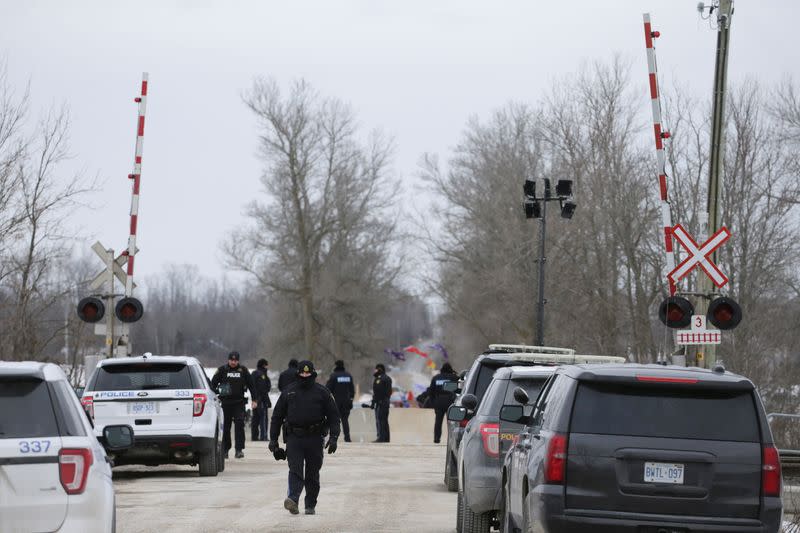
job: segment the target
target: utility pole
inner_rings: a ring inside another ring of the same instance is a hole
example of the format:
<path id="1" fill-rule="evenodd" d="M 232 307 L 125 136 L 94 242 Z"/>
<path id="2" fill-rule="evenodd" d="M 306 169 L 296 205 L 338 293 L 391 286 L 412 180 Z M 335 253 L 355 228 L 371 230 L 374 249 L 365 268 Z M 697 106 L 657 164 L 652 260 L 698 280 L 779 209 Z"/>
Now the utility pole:
<path id="1" fill-rule="evenodd" d="M 731 21 L 734 9 L 733 0 L 720 0 L 716 9 L 717 25 L 717 42 L 714 80 L 712 121 L 707 210 L 707 225 L 705 229 L 706 235 L 712 235 L 720 228 L 719 195 L 724 149 L 724 111 L 726 95 L 727 69 L 729 49 Z M 700 282 L 700 296 L 696 306 L 697 314 L 706 315 L 710 301 L 715 295 L 715 288 L 710 278 L 703 276 Z M 697 347 L 692 350 L 696 366 L 713 368 L 716 361 L 715 345 Z M 711 256 L 712 263 L 717 264 L 718 255 L 716 249 Z"/>

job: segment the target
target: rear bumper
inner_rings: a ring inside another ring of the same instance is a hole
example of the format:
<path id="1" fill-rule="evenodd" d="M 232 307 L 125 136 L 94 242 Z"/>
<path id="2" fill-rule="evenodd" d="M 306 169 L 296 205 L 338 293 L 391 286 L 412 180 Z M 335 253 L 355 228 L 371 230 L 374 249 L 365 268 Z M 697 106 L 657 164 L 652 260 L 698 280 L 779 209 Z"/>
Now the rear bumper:
<path id="1" fill-rule="evenodd" d="M 205 454 L 215 451 L 215 439 L 208 437 L 196 437 L 189 435 L 161 435 L 157 436 L 134 436 L 134 446 L 127 450 L 113 453 L 115 466 L 130 464 L 143 464 L 147 465 L 196 463 L 196 454 Z M 101 437 L 100 442 L 105 444 Z"/>
<path id="2" fill-rule="evenodd" d="M 568 510 L 561 515 L 541 515 L 542 521 L 540 529 L 533 529 L 545 533 L 697 533 L 778 533 L 780 518 L 771 525 L 758 520 L 748 519 L 735 519 L 704 517 L 684 517 L 669 515 L 647 515 L 635 513 L 601 513 L 593 511 Z"/>

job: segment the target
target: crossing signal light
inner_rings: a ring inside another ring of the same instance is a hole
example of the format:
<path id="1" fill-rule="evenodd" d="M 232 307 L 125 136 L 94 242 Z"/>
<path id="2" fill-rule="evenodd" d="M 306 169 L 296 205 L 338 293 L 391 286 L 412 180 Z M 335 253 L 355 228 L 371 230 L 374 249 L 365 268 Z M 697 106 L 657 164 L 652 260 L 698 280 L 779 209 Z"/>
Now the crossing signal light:
<path id="1" fill-rule="evenodd" d="M 138 299 L 131 297 L 124 297 L 117 302 L 115 309 L 115 315 L 117 319 L 124 323 L 132 323 L 141 319 L 143 315 L 143 305 Z"/>
<path id="2" fill-rule="evenodd" d="M 79 318 L 83 321 L 89 323 L 95 323 L 99 321 L 104 317 L 105 311 L 105 307 L 103 303 L 100 299 L 93 297 L 87 297 L 80 300 L 80 301 L 77 307 L 77 313 Z"/>
<path id="3" fill-rule="evenodd" d="M 690 325 L 692 316 L 694 313 L 694 306 L 685 298 L 677 296 L 670 296 L 663 301 L 659 308 L 659 318 L 668 328 L 684 328 Z"/>
<path id="4" fill-rule="evenodd" d="M 727 297 L 718 297 L 709 304 L 707 315 L 707 320 L 716 327 L 721 330 L 727 330 L 735 328 L 742 321 L 742 312 L 741 308 L 737 302 Z"/>

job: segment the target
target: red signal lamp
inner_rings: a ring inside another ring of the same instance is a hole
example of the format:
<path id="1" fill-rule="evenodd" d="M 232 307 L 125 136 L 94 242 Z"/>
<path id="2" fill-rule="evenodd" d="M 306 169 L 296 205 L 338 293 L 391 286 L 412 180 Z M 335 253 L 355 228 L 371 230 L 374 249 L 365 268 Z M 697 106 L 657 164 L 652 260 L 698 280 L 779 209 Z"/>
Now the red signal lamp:
<path id="1" fill-rule="evenodd" d="M 103 303 L 100 299 L 93 297 L 87 297 L 80 300 L 77 307 L 77 313 L 79 318 L 83 321 L 89 323 L 95 323 L 100 321 L 104 317 L 105 311 L 105 307 Z"/>
<path id="2" fill-rule="evenodd" d="M 115 315 L 122 323 L 133 323 L 141 319 L 143 315 L 143 305 L 138 299 L 131 297 L 123 297 L 117 303 L 115 309 Z"/>
<path id="3" fill-rule="evenodd" d="M 707 320 L 716 327 L 721 330 L 729 330 L 735 328 L 742 321 L 742 312 L 741 308 L 737 302 L 730 298 L 722 296 L 715 299 L 709 304 L 707 315 Z"/>
<path id="4" fill-rule="evenodd" d="M 670 328 L 684 328 L 690 325 L 692 316 L 694 312 L 694 308 L 688 299 L 678 296 L 670 296 L 663 301 L 659 308 L 659 317 L 660 321 Z"/>

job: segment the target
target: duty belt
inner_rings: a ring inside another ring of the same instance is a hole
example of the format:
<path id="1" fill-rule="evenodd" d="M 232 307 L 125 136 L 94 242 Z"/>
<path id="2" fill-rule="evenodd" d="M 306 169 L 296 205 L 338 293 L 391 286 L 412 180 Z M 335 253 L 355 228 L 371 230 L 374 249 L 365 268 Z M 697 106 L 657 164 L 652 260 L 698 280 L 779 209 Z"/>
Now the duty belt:
<path id="1" fill-rule="evenodd" d="M 313 424 L 302 426 L 298 425 L 286 424 L 287 433 L 300 437 L 316 435 L 323 436 L 327 434 L 325 423 L 321 421 L 320 422 Z"/>

